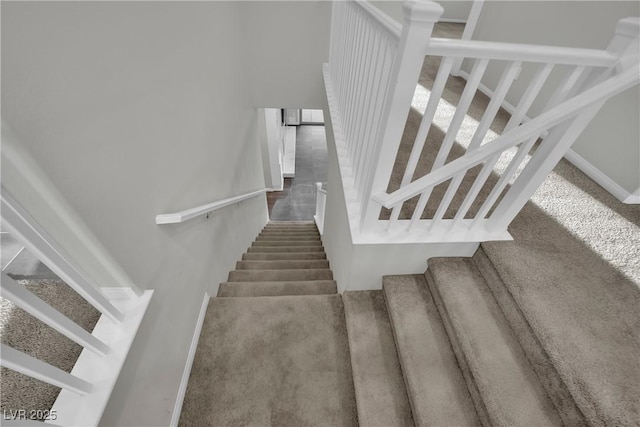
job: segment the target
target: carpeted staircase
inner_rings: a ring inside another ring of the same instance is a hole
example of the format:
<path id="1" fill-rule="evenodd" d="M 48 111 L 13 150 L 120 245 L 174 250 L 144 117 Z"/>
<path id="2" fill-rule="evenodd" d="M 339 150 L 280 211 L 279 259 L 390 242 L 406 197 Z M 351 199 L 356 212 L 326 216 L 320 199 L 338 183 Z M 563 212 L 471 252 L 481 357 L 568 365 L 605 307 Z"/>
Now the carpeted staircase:
<path id="1" fill-rule="evenodd" d="M 270 425 L 307 426 L 312 425 L 351 426 L 358 425 L 343 303 L 327 261 L 317 228 L 313 222 L 269 222 L 230 274 L 228 281 L 220 285 L 218 297 L 210 299 L 193 365 L 180 419 L 181 426 L 209 426 Z"/>
<path id="2" fill-rule="evenodd" d="M 638 425 L 638 306 L 638 291 L 614 273 L 603 277 L 607 269 L 581 252 L 578 244 L 549 219 L 546 224 L 536 207 L 529 204 L 511 228 L 515 242 L 484 243 L 473 258 L 431 258 L 426 274 L 382 277 L 383 290 L 338 293 L 319 235 L 313 222 L 269 222 L 219 289 L 218 297 L 210 299 L 184 402 L 179 425 L 244 425 L 483 426 Z M 568 277 L 563 257 L 577 263 Z M 542 257 L 549 269 L 535 267 Z M 545 240 L 555 234 L 556 243 Z M 565 279 L 575 273 L 575 281 Z M 526 237 L 536 234 L 535 242 Z"/>

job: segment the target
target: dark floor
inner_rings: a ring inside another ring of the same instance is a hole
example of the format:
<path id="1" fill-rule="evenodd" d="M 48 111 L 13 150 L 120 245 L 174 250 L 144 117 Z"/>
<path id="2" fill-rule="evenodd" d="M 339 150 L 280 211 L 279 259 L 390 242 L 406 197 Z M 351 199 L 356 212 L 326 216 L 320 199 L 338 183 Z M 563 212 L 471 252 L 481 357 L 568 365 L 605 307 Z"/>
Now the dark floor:
<path id="1" fill-rule="evenodd" d="M 268 200 L 270 219 L 276 221 L 284 221 L 289 220 L 294 221 L 307 220 L 311 221 L 315 212 L 316 190 L 316 182 L 326 182 L 328 159 L 324 126 L 310 126 L 304 125 L 297 127 L 296 146 L 296 162 L 295 177 L 291 179 L 286 179 L 283 191 L 268 193 Z"/>

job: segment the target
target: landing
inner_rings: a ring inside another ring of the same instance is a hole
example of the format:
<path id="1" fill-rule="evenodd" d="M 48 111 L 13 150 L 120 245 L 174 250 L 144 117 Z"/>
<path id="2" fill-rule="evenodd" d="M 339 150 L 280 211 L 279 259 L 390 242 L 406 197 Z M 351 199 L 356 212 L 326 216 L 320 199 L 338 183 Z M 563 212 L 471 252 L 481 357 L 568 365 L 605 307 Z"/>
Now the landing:
<path id="1" fill-rule="evenodd" d="M 184 403 L 180 425 L 266 425 L 345 426 L 358 425 L 343 305 L 340 295 L 325 296 L 229 298 L 212 298 L 209 304 Z"/>

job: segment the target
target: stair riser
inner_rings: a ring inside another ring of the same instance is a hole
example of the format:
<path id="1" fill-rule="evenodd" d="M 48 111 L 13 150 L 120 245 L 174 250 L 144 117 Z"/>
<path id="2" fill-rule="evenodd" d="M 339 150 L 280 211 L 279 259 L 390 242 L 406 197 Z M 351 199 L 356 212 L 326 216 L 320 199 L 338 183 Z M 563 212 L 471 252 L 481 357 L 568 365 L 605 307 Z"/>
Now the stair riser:
<path id="1" fill-rule="evenodd" d="M 333 275 L 331 271 L 327 269 L 313 270 L 306 269 L 308 270 L 238 270 L 230 272 L 228 282 L 251 282 L 274 281 L 297 281 L 320 280 L 333 280 Z"/>
<path id="2" fill-rule="evenodd" d="M 299 269 L 329 269 L 329 262 L 326 260 L 286 260 L 284 261 L 238 261 L 236 265 L 236 270 L 276 270 Z"/>
<path id="3" fill-rule="evenodd" d="M 244 253 L 241 260 L 252 261 L 284 260 L 321 260 L 326 259 L 326 254 L 321 252 L 300 253 L 294 252 L 289 253 Z"/>
<path id="4" fill-rule="evenodd" d="M 299 246 L 322 246 L 322 241 L 257 241 L 253 242 L 252 246 L 256 247 L 257 246 L 282 246 L 286 247 Z"/>
<path id="5" fill-rule="evenodd" d="M 320 238 L 322 236 L 316 232 L 308 232 L 282 231 L 278 232 L 274 231 L 269 231 L 265 232 L 261 232 L 258 237 L 268 237 L 285 236 L 308 237 L 316 237 Z"/>
<path id="6" fill-rule="evenodd" d="M 313 242 L 320 241 L 320 238 L 317 236 L 260 236 L 256 238 L 256 241 L 311 241 Z"/>
<path id="7" fill-rule="evenodd" d="M 279 246 L 252 246 L 247 249 L 247 253 L 308 253 L 313 252 L 324 253 L 324 248 L 321 246 L 295 246 L 291 247 Z"/>
<path id="8" fill-rule="evenodd" d="M 492 425 L 562 425 L 562 421 L 536 375 L 513 332 L 482 276 L 469 258 L 429 260 L 429 272 L 426 276 L 449 337 L 456 351 L 456 355 L 468 385 L 475 384 L 478 394 L 469 386 L 476 408 L 484 406 Z"/>
<path id="9" fill-rule="evenodd" d="M 292 225 L 294 226 L 266 226 L 262 229 L 265 230 L 308 230 L 317 231 L 317 227 L 315 226 L 316 225 L 312 226 Z"/>
<path id="10" fill-rule="evenodd" d="M 301 295 L 312 295 L 337 294 L 337 286 L 336 281 L 326 281 L 305 281 L 301 282 L 297 281 L 287 282 L 226 282 L 221 284 L 218 293 L 217 297 L 245 297 L 268 296 Z"/>

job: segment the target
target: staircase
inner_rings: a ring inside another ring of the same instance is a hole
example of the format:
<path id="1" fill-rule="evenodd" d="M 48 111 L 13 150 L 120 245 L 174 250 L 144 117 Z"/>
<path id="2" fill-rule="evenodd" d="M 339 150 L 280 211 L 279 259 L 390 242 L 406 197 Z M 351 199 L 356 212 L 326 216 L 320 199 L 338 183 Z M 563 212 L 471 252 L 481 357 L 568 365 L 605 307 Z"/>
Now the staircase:
<path id="1" fill-rule="evenodd" d="M 181 414 L 180 425 L 244 425 L 483 426 L 638 425 L 638 355 L 637 321 L 638 292 L 612 269 L 602 269 L 594 255 L 588 256 L 561 226 L 539 220 L 535 206 L 528 204 L 510 228 L 517 241 L 484 243 L 472 258 L 434 258 L 424 275 L 384 276 L 381 290 L 338 293 L 315 223 L 301 222 L 269 222 L 219 289 L 218 296 L 209 302 Z M 552 264 L 560 256 L 575 263 L 575 268 L 584 271 L 574 281 L 565 279 L 575 274 L 562 263 Z M 522 235 L 533 227 L 537 238 L 534 242 Z M 547 270 L 534 262 L 532 253 L 547 263 Z M 609 289 L 603 278 L 617 283 L 618 289 Z M 543 252 L 536 243 L 542 239 L 548 245 Z M 530 254 L 519 262 L 512 254 Z M 563 286 L 554 286 L 554 280 L 562 280 Z"/>
<path id="2" fill-rule="evenodd" d="M 180 421 L 182 426 L 223 425 L 321 425 L 344 426 L 357 425 L 357 420 L 343 303 L 339 294 L 315 224 L 307 222 L 269 222 L 230 274 L 228 281 L 220 285 L 218 297 L 210 299 L 190 377 Z"/>

